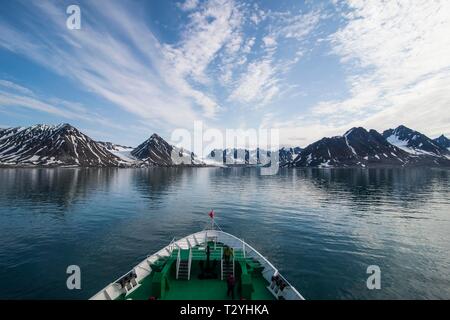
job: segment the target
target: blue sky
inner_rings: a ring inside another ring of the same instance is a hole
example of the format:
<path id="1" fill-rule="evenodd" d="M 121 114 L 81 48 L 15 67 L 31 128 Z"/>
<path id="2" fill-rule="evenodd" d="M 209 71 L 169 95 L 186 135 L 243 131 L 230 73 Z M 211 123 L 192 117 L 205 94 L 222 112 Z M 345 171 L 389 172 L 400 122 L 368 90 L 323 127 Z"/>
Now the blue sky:
<path id="1" fill-rule="evenodd" d="M 450 36 L 450 1 L 391 0 L 385 3 L 381 1 L 235 1 L 231 0 L 197 1 L 110 1 L 3 1 L 0 6 L 0 126 L 21 126 L 43 123 L 55 124 L 68 121 L 93 138 L 134 146 L 146 139 L 155 131 L 168 139 L 175 128 L 192 129 L 194 121 L 202 121 L 205 128 L 227 129 L 278 128 L 282 145 L 304 146 L 322 137 L 342 134 L 352 126 L 362 126 L 382 130 L 404 124 L 433 137 L 450 133 Z M 69 30 L 66 26 L 66 7 L 72 4 L 81 6 L 81 30 Z"/>

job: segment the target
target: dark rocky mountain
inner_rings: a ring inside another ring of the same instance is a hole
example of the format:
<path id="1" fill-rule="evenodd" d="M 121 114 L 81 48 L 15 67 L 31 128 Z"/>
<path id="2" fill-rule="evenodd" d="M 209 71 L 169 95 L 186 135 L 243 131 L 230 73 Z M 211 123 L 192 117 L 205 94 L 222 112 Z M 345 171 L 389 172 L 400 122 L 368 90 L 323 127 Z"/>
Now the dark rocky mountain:
<path id="1" fill-rule="evenodd" d="M 62 124 L 57 126 L 37 125 L 30 127 L 4 128 L 0 129 L 0 166 L 75 166 L 92 167 L 143 166 L 206 165 L 200 160 L 191 152 L 171 145 L 155 133 L 146 141 L 134 149 L 109 142 L 96 142 L 69 124 Z M 374 130 L 367 131 L 363 128 L 353 128 L 341 136 L 322 139 L 304 148 L 281 148 L 278 152 L 280 166 L 316 167 L 345 167 L 402 166 L 441 166 L 450 167 L 449 139 L 443 136 L 433 140 L 418 132 L 403 126 L 384 131 L 382 135 Z M 213 165 L 270 165 L 271 151 L 259 149 L 254 150 L 238 149 L 212 150 L 205 161 Z"/>
<path id="2" fill-rule="evenodd" d="M 13 128 L 0 128 L 0 140 L 2 139 L 6 139 L 6 138 L 11 136 L 15 134 L 19 131 L 26 129 L 22 127 L 15 127 Z"/>
<path id="3" fill-rule="evenodd" d="M 244 165 L 269 165 L 271 161 L 270 157 L 271 157 L 272 152 L 270 151 L 258 148 L 253 150 L 238 148 L 230 148 L 226 149 L 216 149 L 211 151 L 207 158 L 215 161 L 229 166 Z M 280 165 L 285 165 L 293 161 L 296 156 L 301 152 L 301 148 L 297 147 L 293 148 L 284 148 L 279 149 L 279 156 L 278 160 Z"/>
<path id="4" fill-rule="evenodd" d="M 294 166 L 305 167 L 350 167 L 359 166 L 361 167 L 383 165 L 384 166 L 403 166 L 411 161 L 409 154 L 386 141 L 381 134 L 374 130 L 367 131 L 362 127 L 349 129 L 344 135 L 330 138 L 324 138 L 306 147 L 294 161 Z"/>
<path id="5" fill-rule="evenodd" d="M 251 165 L 266 164 L 270 156 L 270 152 L 259 148 L 252 150 L 245 149 L 239 148 L 229 148 L 227 149 L 215 149 L 211 151 L 207 158 L 215 161 L 229 166 L 238 165 Z"/>
<path id="6" fill-rule="evenodd" d="M 155 132 L 150 138 L 141 144 L 131 152 L 131 155 L 137 159 L 148 165 L 161 166 L 186 165 L 203 165 L 203 161 L 198 160 L 194 153 L 188 151 L 170 144 L 158 135 Z"/>
<path id="7" fill-rule="evenodd" d="M 450 151 L 450 139 L 449 139 L 443 135 L 441 135 L 441 136 L 433 140 L 436 144 L 443 148 L 448 149 L 446 150 Z"/>
<path id="8" fill-rule="evenodd" d="M 388 142 L 409 153 L 415 155 L 425 155 L 443 157 L 450 154 L 447 148 L 441 146 L 437 143 L 423 134 L 419 132 L 406 127 L 402 125 L 394 129 L 390 129 L 383 132 L 383 136 Z"/>
<path id="9" fill-rule="evenodd" d="M 300 147 L 288 148 L 284 147 L 279 150 L 279 162 L 280 166 L 284 166 L 289 164 L 301 153 L 302 149 Z"/>
<path id="10" fill-rule="evenodd" d="M 37 125 L 25 128 L 14 128 L 4 129 L 0 131 L 0 163 L 3 165 L 29 165 L 52 166 L 90 166 L 94 167 L 115 166 L 119 166 L 123 165 L 123 161 L 114 155 L 72 126 L 68 124 L 61 124 L 56 126 L 46 125 Z"/>

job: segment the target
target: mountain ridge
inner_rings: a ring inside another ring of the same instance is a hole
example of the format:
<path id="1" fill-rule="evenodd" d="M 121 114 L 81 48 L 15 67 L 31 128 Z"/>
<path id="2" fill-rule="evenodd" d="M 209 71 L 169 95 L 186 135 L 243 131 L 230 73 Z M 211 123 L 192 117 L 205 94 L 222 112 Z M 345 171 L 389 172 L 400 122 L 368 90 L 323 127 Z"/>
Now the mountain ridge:
<path id="1" fill-rule="evenodd" d="M 413 154 L 388 141 L 382 134 L 373 129 L 367 130 L 361 127 L 354 127 L 341 136 L 337 136 L 329 138 L 323 138 L 307 146 L 297 157 L 290 166 L 299 167 L 362 167 L 397 166 L 401 167 L 420 166 L 441 166 L 450 167 L 450 161 L 445 155 Z M 390 137 L 397 132 L 386 132 L 386 136 Z"/>
<path id="2" fill-rule="evenodd" d="M 66 166 L 91 167 L 123 167 L 172 166 L 245 165 L 269 165 L 272 152 L 258 148 L 253 150 L 245 149 L 217 149 L 210 152 L 205 160 L 199 159 L 194 153 L 170 144 L 156 133 L 135 148 L 102 141 L 95 141 L 71 125 L 65 123 L 57 125 L 49 125 L 43 124 L 25 127 L 0 128 L 0 166 L 45 166 L 49 167 Z M 367 130 L 362 127 L 354 127 L 345 132 L 342 136 L 326 137 L 312 143 L 303 149 L 299 147 L 291 148 L 284 147 L 278 150 L 278 166 L 283 167 L 379 167 L 383 166 L 406 167 L 414 166 L 433 167 L 450 167 L 450 150 L 445 147 L 450 141 L 443 135 L 433 140 L 419 132 L 402 125 L 394 129 L 385 130 L 382 134 L 373 129 Z M 217 152 L 219 163 L 212 163 L 208 160 L 216 159 Z"/>
<path id="3" fill-rule="evenodd" d="M 179 148 L 170 144 L 157 134 L 153 133 L 147 140 L 131 151 L 132 156 L 148 165 L 164 166 L 183 165 L 204 165 L 204 163 L 196 157 L 194 153 L 181 148 Z"/>
<path id="4" fill-rule="evenodd" d="M 441 156 L 450 155 L 449 151 L 445 148 L 441 146 L 433 140 L 429 138 L 425 135 L 417 131 L 411 129 L 403 125 L 396 127 L 398 128 L 385 130 L 383 133 L 383 137 L 390 143 L 411 154 L 418 155 L 422 155 Z"/>
<path id="5" fill-rule="evenodd" d="M 435 143 L 444 148 L 445 148 L 450 151 L 450 139 L 449 139 L 445 136 L 443 134 L 437 138 L 436 138 L 432 140 L 436 142 Z"/>
<path id="6" fill-rule="evenodd" d="M 4 164 L 19 165 L 68 166 L 116 167 L 121 166 L 121 159 L 106 150 L 89 137 L 80 132 L 79 130 L 67 123 L 56 125 L 36 125 L 29 127 L 20 127 L 7 129 L 0 132 L 0 162 Z"/>

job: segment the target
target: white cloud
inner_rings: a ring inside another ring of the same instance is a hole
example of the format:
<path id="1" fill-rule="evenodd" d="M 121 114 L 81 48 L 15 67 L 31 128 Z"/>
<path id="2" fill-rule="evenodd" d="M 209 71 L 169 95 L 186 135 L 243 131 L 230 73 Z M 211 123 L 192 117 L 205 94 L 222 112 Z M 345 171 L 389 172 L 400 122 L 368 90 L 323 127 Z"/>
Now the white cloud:
<path id="1" fill-rule="evenodd" d="M 270 111 L 270 115 L 264 118 L 263 125 L 282 127 L 282 137 L 301 146 L 323 136 L 341 134 L 354 125 L 362 125 L 379 130 L 402 123 L 429 134 L 450 133 L 447 111 L 450 98 L 450 39 L 447 34 L 450 29 L 450 1 L 410 0 L 382 2 L 350 1 L 337 4 L 343 25 L 333 35 L 325 34 L 333 24 L 320 28 L 330 12 L 320 6 L 310 11 L 296 12 L 263 11 L 255 4 L 251 5 L 231 0 L 194 1 L 188 0 L 177 4 L 188 19 L 187 25 L 180 25 L 179 41 L 165 43 L 151 31 L 143 14 L 133 7 L 127 9 L 118 1 L 108 2 L 108 11 L 100 1 L 84 4 L 91 14 L 84 17 L 82 30 L 75 32 L 60 27 L 67 15 L 53 2 L 33 2 L 27 8 L 34 11 L 27 23 L 5 19 L 0 22 L 0 48 L 22 55 L 68 78 L 88 91 L 101 97 L 140 118 L 143 125 L 173 128 L 187 125 L 197 119 L 216 119 L 223 115 L 220 111 L 244 105 L 254 108 L 265 106 L 264 113 Z M 296 116 L 294 109 L 286 112 L 284 106 L 276 107 L 276 101 L 287 95 L 305 90 L 291 76 L 292 65 L 301 59 L 317 63 L 310 55 L 310 39 L 320 42 L 321 49 L 331 44 L 333 54 L 338 56 L 346 71 L 347 98 L 321 101 L 309 110 L 301 109 L 302 116 Z M 14 103 L 48 112 L 85 113 L 84 106 L 61 100 L 36 97 L 26 88 L 10 81 L 0 80 L 3 102 Z M 238 117 L 245 119 L 245 111 Z"/>
<path id="2" fill-rule="evenodd" d="M 1 47 L 25 56 L 80 84 L 87 90 L 107 100 L 146 121 L 148 125 L 163 124 L 168 127 L 181 126 L 196 119 L 216 118 L 218 110 L 222 109 L 213 91 L 219 83 L 224 94 L 231 97 L 225 102 L 236 101 L 253 105 L 267 105 L 280 92 L 279 83 L 285 71 L 286 60 L 276 61 L 273 56 L 277 48 L 277 35 L 271 34 L 259 38 L 266 45 L 262 52 L 254 46 L 258 39 L 244 31 L 244 24 L 250 20 L 246 18 L 246 13 L 254 13 L 260 22 L 270 16 L 255 5 L 251 8 L 231 0 L 211 0 L 207 1 L 186 1 L 179 4 L 180 8 L 187 11 L 188 22 L 182 29 L 179 42 L 167 44 L 157 39 L 148 26 L 144 17 L 133 7 L 127 9 L 118 1 L 110 1 L 106 11 L 102 3 L 94 2 L 84 5 L 91 14 L 84 17 L 82 30 L 74 32 L 61 27 L 61 22 L 66 20 L 65 14 L 55 2 L 34 2 L 27 8 L 36 12 L 22 28 L 1 21 L 0 35 Z M 285 13 L 277 28 L 300 19 Z M 47 23 L 41 26 L 43 17 Z"/>
<path id="3" fill-rule="evenodd" d="M 321 17 L 321 11 L 317 10 L 306 13 L 294 14 L 290 12 L 273 12 L 265 13 L 257 7 L 249 19 L 255 24 L 259 24 L 262 20 L 257 17 L 264 17 L 268 22 L 268 29 L 260 29 L 268 31 L 260 38 L 262 52 L 258 52 L 259 57 L 250 60 L 246 58 L 241 61 L 248 62 L 246 67 L 235 81 L 227 101 L 234 101 L 243 104 L 247 104 L 252 107 L 258 107 L 267 105 L 273 101 L 275 97 L 280 96 L 289 91 L 280 89 L 283 87 L 289 87 L 289 84 L 283 82 L 292 65 L 298 62 L 305 52 L 299 48 L 289 54 L 285 52 L 281 55 L 277 55 L 279 48 L 284 49 L 283 44 L 278 42 L 288 39 L 298 41 L 304 40 L 318 27 Z M 256 37 L 249 37 L 242 47 L 242 54 L 246 55 L 250 53 L 256 42 Z M 230 82 L 231 75 L 225 72 L 224 77 Z"/>
<path id="4" fill-rule="evenodd" d="M 33 92 L 29 89 L 27 88 L 10 81 L 6 80 L 0 79 L 0 87 L 2 87 L 6 89 L 9 89 L 16 92 L 27 95 L 33 95 Z"/>
<path id="5" fill-rule="evenodd" d="M 235 41 L 234 34 L 240 24 L 241 17 L 232 0 L 213 0 L 205 3 L 200 10 L 193 12 L 190 16 L 191 20 L 187 29 L 185 30 L 183 39 L 179 45 L 165 45 L 164 52 L 173 65 L 180 74 L 191 77 L 196 81 L 205 84 L 208 80 L 205 74 L 205 70 L 223 46 L 231 41 Z"/>
<path id="6" fill-rule="evenodd" d="M 184 78 L 186 74 L 177 69 L 181 64 L 170 65 L 160 42 L 156 39 L 143 20 L 121 7 L 119 2 L 108 3 L 107 13 L 100 3 L 92 3 L 91 12 L 97 19 L 93 21 L 86 19 L 81 30 L 71 31 L 61 27 L 60 22 L 66 19 L 64 11 L 59 10 L 53 2 L 38 2 L 29 8 L 39 11 L 28 22 L 27 32 L 23 32 L 11 25 L 2 22 L 0 30 L 0 46 L 25 56 L 80 84 L 86 89 L 98 95 L 141 118 L 146 120 L 148 124 L 163 123 L 172 126 L 182 126 L 187 122 L 203 116 L 210 116 L 215 112 L 217 105 L 213 98 L 202 92 L 193 88 Z M 193 69 L 192 74 L 200 74 L 199 69 L 194 69 L 203 62 L 190 56 Z M 203 113 L 194 111 L 193 100 L 203 108 Z M 47 24 L 42 28 L 41 24 L 42 17 L 46 17 Z M 187 44 L 191 49 L 195 55 L 193 45 Z M 107 29 L 108 24 L 117 27 Z"/>
<path id="7" fill-rule="evenodd" d="M 261 15 L 270 22 L 267 31 L 260 39 L 262 43 L 260 47 L 263 52 L 258 52 L 259 57 L 249 61 L 247 66 L 234 83 L 233 89 L 229 96 L 228 100 L 238 102 L 242 104 L 247 104 L 252 107 L 258 107 L 267 105 L 274 101 L 274 98 L 281 96 L 289 90 L 280 90 L 284 87 L 288 88 L 290 85 L 284 82 L 286 74 L 291 70 L 291 66 L 299 61 L 305 51 L 298 47 L 291 53 L 284 52 L 280 55 L 277 55 L 279 49 L 285 49 L 281 41 L 288 39 L 298 41 L 306 39 L 318 27 L 321 17 L 321 12 L 318 10 L 307 13 L 294 14 L 290 12 L 270 12 L 266 14 L 257 8 L 256 14 L 250 16 L 250 20 L 255 20 L 257 16 Z M 242 50 L 243 55 L 251 52 L 256 40 L 256 37 L 250 37 L 245 43 Z M 252 21 L 258 25 L 260 20 Z M 231 77 L 227 74 L 227 81 Z"/>
<path id="8" fill-rule="evenodd" d="M 185 11 L 189 11 L 195 9 L 198 5 L 199 1 L 197 0 L 187 0 L 179 4 L 179 6 L 181 9 Z"/>
<path id="9" fill-rule="evenodd" d="M 78 120 L 98 124 L 117 129 L 126 130 L 118 124 L 105 118 L 94 112 L 87 109 L 86 107 L 79 103 L 56 98 L 44 98 L 40 97 L 30 89 L 10 81 L 0 79 L 0 106 L 6 108 L 6 110 L 14 108 L 25 108 L 45 113 L 71 120 Z"/>
<path id="10" fill-rule="evenodd" d="M 216 59 L 220 51 L 225 48 L 227 55 L 233 55 L 241 48 L 242 38 L 240 32 L 240 28 L 242 21 L 242 17 L 234 2 L 230 0 L 212 0 L 199 7 L 199 9 L 190 14 L 190 22 L 180 43 L 175 45 L 167 45 L 163 46 L 163 54 L 167 61 L 167 65 L 174 70 L 174 74 L 179 78 L 177 89 L 195 98 L 197 103 L 203 106 L 205 111 L 205 115 L 212 116 L 219 107 L 218 103 L 203 92 L 193 89 L 189 84 L 189 80 L 201 85 L 208 85 L 211 81 L 206 74 L 208 68 L 213 60 Z M 167 68 L 161 68 L 161 75 L 168 78 L 167 81 L 173 81 L 173 75 L 166 72 Z M 223 79 L 225 80 L 231 75 L 225 75 Z"/>
<path id="11" fill-rule="evenodd" d="M 272 47 L 276 46 L 277 42 L 275 37 L 271 36 L 265 36 L 262 40 L 265 46 L 268 47 Z"/>
<path id="12" fill-rule="evenodd" d="M 304 14 L 300 13 L 300 14 L 295 15 L 288 13 L 284 13 L 276 15 L 282 23 L 277 27 L 276 27 L 274 31 L 278 36 L 288 38 L 293 38 L 297 40 L 302 40 L 318 27 L 322 14 L 319 10 L 315 10 Z"/>
<path id="13" fill-rule="evenodd" d="M 244 103 L 253 104 L 253 107 L 264 105 L 271 101 L 279 91 L 278 82 L 279 80 L 276 76 L 276 68 L 273 67 L 270 59 L 266 58 L 259 61 L 253 62 L 249 64 L 247 70 L 238 82 L 236 87 L 228 99 Z"/>
<path id="14" fill-rule="evenodd" d="M 450 39 L 447 35 L 450 28 L 450 1 L 428 1 L 412 0 L 408 1 L 369 2 L 347 1 L 351 12 L 346 14 L 347 24 L 330 37 L 334 48 L 333 52 L 341 57 L 341 61 L 349 66 L 347 82 L 350 88 L 350 95 L 348 99 L 333 101 L 323 101 L 313 108 L 313 114 L 322 117 L 322 121 L 339 125 L 344 122 L 350 123 L 354 121 L 380 130 L 401 124 L 407 125 L 431 135 L 450 131 L 448 114 L 450 98 Z"/>
<path id="15" fill-rule="evenodd" d="M 255 37 L 248 38 L 242 50 L 244 54 L 247 54 L 251 52 L 256 40 Z"/>

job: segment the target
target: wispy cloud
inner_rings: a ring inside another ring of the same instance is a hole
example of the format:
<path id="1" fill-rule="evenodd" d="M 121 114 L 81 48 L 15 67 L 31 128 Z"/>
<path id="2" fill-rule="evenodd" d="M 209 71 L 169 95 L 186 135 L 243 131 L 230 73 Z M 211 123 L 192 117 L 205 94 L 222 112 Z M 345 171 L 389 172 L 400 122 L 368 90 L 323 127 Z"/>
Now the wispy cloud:
<path id="1" fill-rule="evenodd" d="M 161 120 L 173 126 L 179 126 L 200 116 L 193 109 L 192 103 L 187 96 L 191 96 L 208 104 L 207 109 L 212 104 L 202 93 L 192 89 L 179 77 L 173 77 L 179 74 L 175 71 L 165 70 L 172 77 L 163 77 L 167 82 L 161 82 L 160 72 L 162 67 L 168 65 L 165 61 L 166 57 L 161 54 L 161 45 L 143 21 L 132 17 L 129 12 L 123 9 L 118 2 L 108 2 L 108 14 L 103 14 L 101 4 L 89 6 L 89 12 L 95 12 L 94 16 L 104 18 L 98 22 L 84 18 L 82 29 L 73 31 L 65 28 L 61 22 L 66 20 L 65 12 L 53 2 L 40 2 L 31 4 L 29 9 L 37 10 L 35 16 L 40 18 L 31 18 L 28 22 L 32 27 L 23 32 L 11 25 L 2 24 L 0 34 L 1 46 L 26 56 L 64 76 L 72 79 L 86 88 L 118 106 L 150 122 Z M 103 29 L 102 24 L 118 26 L 113 30 Z M 46 17 L 47 26 L 42 27 L 42 16 Z M 132 50 L 131 43 L 139 50 Z M 184 85 L 184 90 L 179 89 Z"/>
<path id="2" fill-rule="evenodd" d="M 236 88 L 230 96 L 230 100 L 234 100 L 248 104 L 256 104 L 256 106 L 265 105 L 279 92 L 276 68 L 272 65 L 271 60 L 267 58 L 249 64 L 247 70 L 238 82 Z"/>
<path id="3" fill-rule="evenodd" d="M 204 3 L 200 8 L 189 15 L 190 21 L 186 29 L 184 30 L 181 42 L 174 45 L 164 45 L 162 53 L 168 62 L 169 70 L 174 70 L 172 74 L 167 75 L 169 81 L 173 81 L 173 74 L 176 76 L 175 86 L 179 91 L 191 96 L 195 99 L 197 103 L 203 107 L 207 116 L 212 116 L 219 105 L 213 98 L 204 93 L 204 91 L 196 90 L 189 83 L 192 81 L 201 85 L 207 85 L 211 81 L 206 74 L 207 69 L 211 63 L 217 56 L 220 50 L 225 48 L 229 54 L 233 54 L 239 49 L 241 42 L 239 31 L 242 21 L 242 16 L 233 0 L 213 0 Z M 165 66 L 162 75 L 167 74 Z"/>
<path id="4" fill-rule="evenodd" d="M 179 6 L 182 10 L 187 11 L 189 11 L 195 9 L 198 5 L 199 4 L 199 0 L 185 0 L 185 1 L 180 3 Z"/>
<path id="5" fill-rule="evenodd" d="M 204 120 L 209 126 L 230 127 L 281 127 L 282 144 L 306 144 L 325 135 L 340 134 L 353 125 L 362 125 L 380 130 L 403 123 L 429 134 L 449 133 L 447 110 L 450 99 L 450 38 L 446 36 L 450 27 L 450 1 L 395 0 L 387 2 L 343 0 L 327 4 L 310 2 L 296 6 L 249 2 L 241 0 L 185 0 L 165 5 L 176 11 L 171 29 L 155 30 L 160 25 L 148 18 L 145 2 L 110 1 L 80 1 L 83 22 L 81 30 L 68 30 L 65 26 L 67 15 L 60 1 L 16 1 L 18 10 L 0 12 L 0 48 L 11 55 L 20 55 L 48 70 L 48 74 L 66 78 L 77 91 L 86 92 L 102 103 L 105 123 L 109 122 L 107 108 L 127 115 L 137 128 L 170 130 L 179 127 L 191 127 L 194 120 Z M 31 82 L 0 80 L 1 97 L 4 111 L 11 106 L 36 110 L 63 118 L 93 114 L 93 110 L 70 98 L 54 97 L 45 91 L 45 86 L 22 86 Z M 4 79 L 18 79 L 16 74 L 5 74 Z"/>
<path id="6" fill-rule="evenodd" d="M 289 12 L 279 13 L 274 13 L 274 17 L 279 22 L 274 26 L 273 33 L 278 37 L 290 38 L 298 40 L 304 40 L 308 36 L 315 30 L 324 14 L 318 9 L 305 13 L 293 14 Z"/>
<path id="7" fill-rule="evenodd" d="M 135 115 L 150 125 L 182 126 L 196 119 L 214 118 L 222 106 L 213 91 L 222 86 L 221 92 L 227 93 L 229 98 L 221 103 L 238 102 L 252 106 L 269 104 L 280 91 L 279 83 L 284 73 L 285 58 L 275 58 L 279 37 L 300 39 L 313 30 L 318 21 L 316 12 L 309 14 L 298 14 L 284 13 L 279 16 L 276 27 L 269 26 L 269 32 L 257 39 L 254 35 L 243 31 L 247 23 L 255 24 L 267 19 L 269 15 L 256 5 L 252 7 L 232 0 L 220 0 L 200 1 L 188 0 L 178 4 L 179 8 L 187 13 L 187 21 L 181 29 L 179 40 L 173 43 L 165 43 L 156 37 L 137 8 L 125 8 L 121 1 L 108 1 L 108 10 L 104 10 L 105 2 L 82 2 L 83 22 L 81 30 L 68 30 L 65 26 L 66 14 L 61 5 L 54 1 L 25 3 L 22 8 L 33 13 L 26 22 L 14 24 L 1 21 L 0 46 L 15 53 L 23 55 L 82 86 L 86 90 L 103 98 L 126 111 Z M 254 45 L 258 40 L 265 45 L 261 52 L 257 52 Z"/>
<path id="8" fill-rule="evenodd" d="M 432 136 L 450 133 L 450 118 L 448 114 L 450 98 L 450 39 L 445 36 L 450 28 L 450 3 L 446 1 L 390 1 L 386 2 L 350 0 L 335 2 L 345 23 L 340 29 L 326 37 L 331 46 L 331 53 L 338 56 L 346 71 L 346 84 L 348 88 L 348 97 L 343 99 L 322 100 L 301 115 L 289 118 L 272 115 L 265 125 L 279 128 L 281 139 L 290 144 L 306 145 L 324 136 L 342 135 L 348 128 L 355 126 L 363 126 L 381 131 L 385 129 L 403 124 Z"/>
<path id="9" fill-rule="evenodd" d="M 268 105 L 279 95 L 288 90 L 282 90 L 281 87 L 289 87 L 289 84 L 283 82 L 285 76 L 289 71 L 289 66 L 298 62 L 301 57 L 299 48 L 289 54 L 278 55 L 279 49 L 284 49 L 286 39 L 293 40 L 298 43 L 306 39 L 318 27 L 322 14 L 320 10 L 313 11 L 308 13 L 276 12 L 265 13 L 261 10 L 257 8 L 257 13 L 251 16 L 251 20 L 257 25 L 261 22 L 257 17 L 261 16 L 265 19 L 270 20 L 268 24 L 267 30 L 261 38 L 261 47 L 262 51 L 258 58 L 248 63 L 245 70 L 240 74 L 229 97 L 229 101 L 236 101 L 249 106 L 253 108 Z M 252 42 L 252 46 L 255 41 L 253 37 Z"/>
<path id="10" fill-rule="evenodd" d="M 45 113 L 65 119 L 67 121 L 80 120 L 86 122 L 121 130 L 126 130 L 120 124 L 113 121 L 102 116 L 97 113 L 90 110 L 81 104 L 77 102 L 68 101 L 63 99 L 53 97 L 49 98 L 41 97 L 30 89 L 23 86 L 7 80 L 0 79 L 0 106 L 9 109 L 28 109 Z"/>
<path id="11" fill-rule="evenodd" d="M 1 79 L 0 80 L 0 88 L 11 90 L 25 95 L 29 95 L 29 96 L 33 95 L 33 92 L 29 89 L 13 82 L 7 80 Z"/>
<path id="12" fill-rule="evenodd" d="M 450 27 L 450 3 L 446 1 L 413 1 L 364 2 L 350 0 L 344 5 L 351 11 L 345 11 L 346 25 L 329 37 L 334 51 L 348 67 L 347 83 L 350 89 L 350 95 L 348 99 L 321 102 L 313 110 L 313 115 L 321 116 L 323 120 L 338 124 L 341 120 L 347 123 L 352 119 L 379 129 L 405 123 L 417 129 L 436 134 L 450 123 L 450 119 L 443 110 L 447 110 L 450 99 L 450 91 L 443 88 L 450 86 L 450 38 L 446 36 Z"/>

